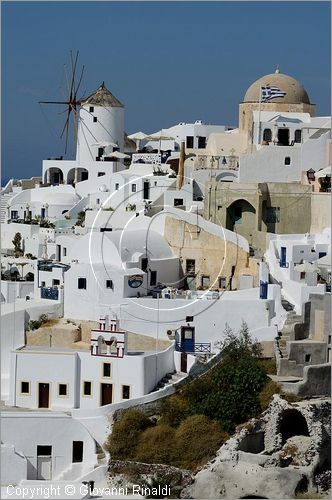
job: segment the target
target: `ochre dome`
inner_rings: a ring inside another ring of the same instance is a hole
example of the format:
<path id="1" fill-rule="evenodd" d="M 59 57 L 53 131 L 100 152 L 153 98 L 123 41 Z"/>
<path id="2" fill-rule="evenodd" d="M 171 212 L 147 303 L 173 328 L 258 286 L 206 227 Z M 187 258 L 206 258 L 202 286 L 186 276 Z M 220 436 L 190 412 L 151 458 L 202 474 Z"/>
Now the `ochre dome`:
<path id="1" fill-rule="evenodd" d="M 262 77 L 255 81 L 248 89 L 244 97 L 243 102 L 259 102 L 260 96 L 260 87 L 268 85 L 275 86 L 286 93 L 285 97 L 275 98 L 268 102 L 276 103 L 297 104 L 303 103 L 310 104 L 310 101 L 307 93 L 303 86 L 295 79 L 287 75 L 281 73 L 277 70 L 276 72 Z"/>

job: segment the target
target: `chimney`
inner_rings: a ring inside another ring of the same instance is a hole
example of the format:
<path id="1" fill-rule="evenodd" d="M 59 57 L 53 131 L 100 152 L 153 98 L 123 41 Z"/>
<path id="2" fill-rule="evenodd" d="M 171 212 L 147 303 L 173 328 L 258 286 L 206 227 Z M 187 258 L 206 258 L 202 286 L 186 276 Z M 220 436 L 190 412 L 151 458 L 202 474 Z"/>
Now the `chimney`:
<path id="1" fill-rule="evenodd" d="M 183 140 L 181 143 L 180 155 L 177 179 L 177 189 L 181 189 L 183 185 L 184 179 L 184 172 L 185 152 L 185 144 Z"/>

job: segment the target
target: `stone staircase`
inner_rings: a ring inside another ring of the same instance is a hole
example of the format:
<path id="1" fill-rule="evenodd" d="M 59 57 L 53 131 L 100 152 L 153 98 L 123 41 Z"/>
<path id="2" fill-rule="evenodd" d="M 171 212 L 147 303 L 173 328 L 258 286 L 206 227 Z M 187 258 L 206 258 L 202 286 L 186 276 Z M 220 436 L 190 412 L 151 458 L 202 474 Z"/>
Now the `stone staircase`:
<path id="1" fill-rule="evenodd" d="M 287 318 L 281 331 L 276 339 L 275 348 L 277 364 L 277 371 L 279 376 L 287 376 L 302 377 L 303 373 L 303 364 L 299 364 L 293 360 L 289 360 L 289 354 L 287 346 L 288 342 L 296 340 L 295 335 L 295 326 L 303 324 L 302 316 L 296 314 L 294 307 L 288 300 L 282 298 L 281 302 L 283 307 L 287 312 Z"/>
<path id="2" fill-rule="evenodd" d="M 12 197 L 13 195 L 13 193 L 1 193 L 1 212 L 0 217 L 1 223 L 5 223 L 7 220 L 7 204 Z"/>
<path id="3" fill-rule="evenodd" d="M 153 390 L 149 393 L 157 391 L 164 388 L 165 387 L 173 384 L 182 378 L 183 378 L 184 374 L 179 372 L 175 371 L 171 373 L 167 373 L 158 383 L 153 389 Z"/>

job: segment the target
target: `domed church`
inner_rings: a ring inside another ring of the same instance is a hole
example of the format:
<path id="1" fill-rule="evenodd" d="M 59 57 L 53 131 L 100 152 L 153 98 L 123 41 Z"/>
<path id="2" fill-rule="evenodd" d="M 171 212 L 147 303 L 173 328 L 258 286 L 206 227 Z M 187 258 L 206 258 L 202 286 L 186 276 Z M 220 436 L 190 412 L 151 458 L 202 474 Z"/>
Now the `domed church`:
<path id="1" fill-rule="evenodd" d="M 284 74 L 277 68 L 275 72 L 264 76 L 255 81 L 248 89 L 245 94 L 243 101 L 239 106 L 239 132 L 247 133 L 251 130 L 252 118 L 252 111 L 258 111 L 259 107 L 263 111 L 308 113 L 312 116 L 315 116 L 315 105 L 311 103 L 308 94 L 302 84 L 292 77 Z M 261 87 L 269 87 L 278 89 L 282 95 L 273 97 L 272 99 L 264 102 L 264 100 L 260 101 Z"/>

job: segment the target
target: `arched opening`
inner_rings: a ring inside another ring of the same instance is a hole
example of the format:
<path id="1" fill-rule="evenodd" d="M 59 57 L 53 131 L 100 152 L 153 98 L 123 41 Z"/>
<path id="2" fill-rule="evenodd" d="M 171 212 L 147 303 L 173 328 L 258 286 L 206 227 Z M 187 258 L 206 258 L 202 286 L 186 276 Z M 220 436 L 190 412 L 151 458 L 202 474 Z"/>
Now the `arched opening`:
<path id="1" fill-rule="evenodd" d="M 292 409 L 288 409 L 283 412 L 282 417 L 279 428 L 279 432 L 281 433 L 282 437 L 282 446 L 291 436 L 309 436 L 309 433 L 307 423 L 304 417 L 298 410 Z"/>
<path id="2" fill-rule="evenodd" d="M 99 337 L 98 335 L 98 355 L 105 354 L 107 354 L 107 346 L 104 338 L 101 334 Z"/>
<path id="3" fill-rule="evenodd" d="M 232 231 L 235 231 L 244 236 L 248 238 L 251 233 L 256 229 L 256 208 L 243 198 L 232 203 L 227 209 L 226 228 Z"/>
<path id="4" fill-rule="evenodd" d="M 216 181 L 219 182 L 231 182 L 236 181 L 237 177 L 237 174 L 232 172 L 222 172 L 216 176 Z"/>
<path id="5" fill-rule="evenodd" d="M 44 183 L 47 184 L 55 185 L 62 184 L 64 179 L 63 173 L 61 169 L 57 167 L 50 167 L 52 168 L 47 169 L 44 175 Z"/>
<path id="6" fill-rule="evenodd" d="M 80 182 L 88 179 L 89 175 L 89 173 L 87 169 L 80 167 L 76 167 L 78 168 L 73 168 L 68 171 L 67 178 L 67 184 L 75 185 L 76 182 Z"/>
<path id="7" fill-rule="evenodd" d="M 271 129 L 267 128 L 265 130 L 264 128 L 263 135 L 263 141 L 269 142 L 268 143 L 272 141 L 272 133 Z"/>
<path id="8" fill-rule="evenodd" d="M 238 450 L 245 452 L 254 454 L 258 454 L 264 451 L 264 434 L 263 430 L 258 432 L 249 434 L 245 436 L 243 440 L 239 443 Z"/>

